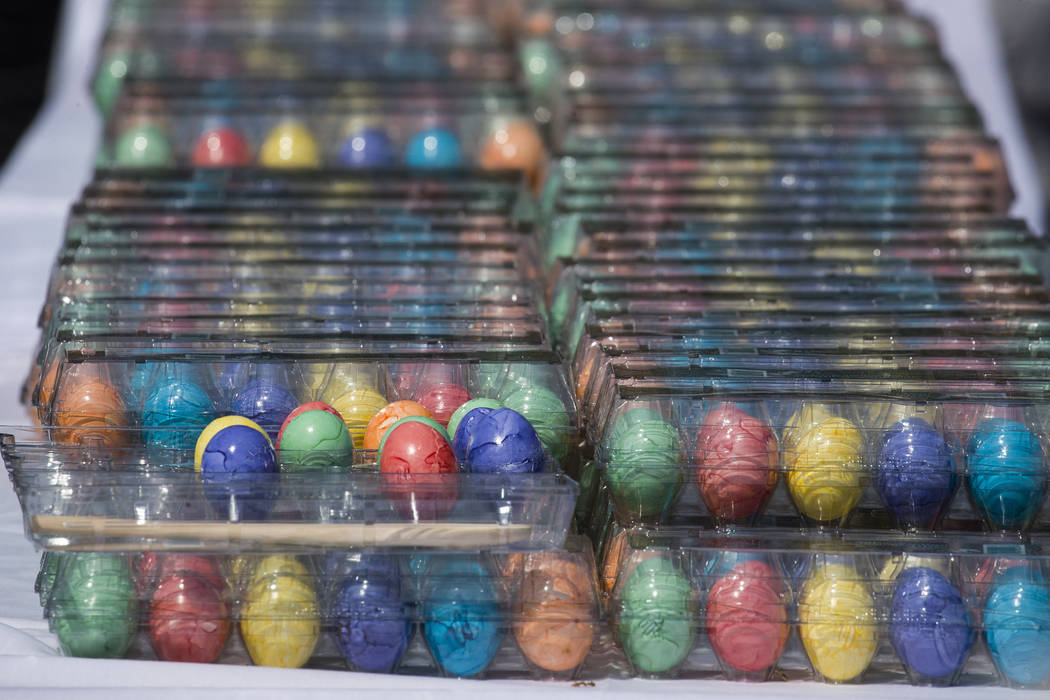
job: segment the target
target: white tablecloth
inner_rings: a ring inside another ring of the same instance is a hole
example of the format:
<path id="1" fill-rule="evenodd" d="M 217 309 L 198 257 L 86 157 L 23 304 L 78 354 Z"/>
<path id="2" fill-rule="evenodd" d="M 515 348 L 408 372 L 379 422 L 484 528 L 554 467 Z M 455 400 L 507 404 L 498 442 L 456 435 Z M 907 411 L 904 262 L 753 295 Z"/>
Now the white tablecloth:
<path id="1" fill-rule="evenodd" d="M 338 672 L 75 659 L 57 656 L 57 644 L 42 618 L 33 588 L 39 557 L 24 538 L 19 507 L 11 489 L 0 486 L 0 697 L 108 698 L 138 696 L 147 687 L 152 697 L 212 696 L 225 698 L 356 697 L 399 698 L 405 695 L 491 698 L 510 695 L 541 698 L 629 696 L 641 693 L 688 697 L 834 698 L 918 697 L 984 698 L 1009 692 L 980 688 L 940 690 L 873 685 L 842 688 L 812 683 L 741 685 L 715 681 L 603 681 L 592 687 L 573 687 L 570 683 L 482 682 L 394 677 Z M 0 299 L 0 425 L 27 424 L 30 418 L 17 400 L 37 336 L 36 321 L 69 206 L 89 177 L 100 122 L 86 88 L 106 6 L 101 0 L 68 0 L 46 106 L 0 175 Z M 984 0 L 911 0 L 914 7 L 937 18 L 949 56 L 956 64 L 971 95 L 978 102 L 991 132 L 1003 140 L 1018 200 L 1014 211 L 1042 231 L 1040 190 L 1003 70 L 998 44 Z"/>

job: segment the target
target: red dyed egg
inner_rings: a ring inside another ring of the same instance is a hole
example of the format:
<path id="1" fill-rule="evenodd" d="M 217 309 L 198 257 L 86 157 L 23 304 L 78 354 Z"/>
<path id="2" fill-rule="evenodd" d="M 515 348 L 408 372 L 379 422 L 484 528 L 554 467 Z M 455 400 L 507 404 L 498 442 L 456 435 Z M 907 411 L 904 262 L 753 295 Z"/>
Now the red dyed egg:
<path id="1" fill-rule="evenodd" d="M 449 382 L 442 382 L 429 386 L 417 394 L 414 400 L 426 407 L 433 415 L 435 419 L 443 426 L 447 426 L 448 422 L 452 415 L 460 406 L 473 398 L 469 391 L 464 387 L 458 384 Z"/>
<path id="2" fill-rule="evenodd" d="M 209 663 L 216 661 L 222 651 L 230 632 L 229 609 L 218 590 L 201 577 L 191 574 L 175 574 L 162 580 L 154 593 L 150 606 L 149 637 L 155 652 L 161 660 L 186 662 Z"/>
<path id="3" fill-rule="evenodd" d="M 772 568 L 762 561 L 754 560 L 740 563 L 714 583 L 708 596 L 706 615 L 708 635 L 714 649 L 724 663 L 739 671 L 758 672 L 772 667 L 780 657 L 788 638 L 787 609 L 781 582 Z"/>
<path id="4" fill-rule="evenodd" d="M 764 422 L 735 407 L 723 407 L 710 412 L 706 417 L 693 450 L 693 459 L 697 466 L 696 476 L 701 496 L 714 517 L 730 521 L 747 520 L 757 515 L 777 485 L 778 443 L 774 434 Z"/>
<path id="5" fill-rule="evenodd" d="M 409 416 L 398 421 L 384 435 L 378 454 L 379 470 L 384 476 L 384 489 L 402 516 L 414 520 L 430 520 L 444 518 L 454 505 L 458 492 L 458 466 L 447 435 L 442 427 L 432 419 L 416 416 Z"/>
<path id="6" fill-rule="evenodd" d="M 254 160 L 249 147 L 247 143 L 240 133 L 230 128 L 218 128 L 204 132 L 198 140 L 193 150 L 192 159 L 193 165 L 203 167 L 241 166 L 251 164 Z"/>

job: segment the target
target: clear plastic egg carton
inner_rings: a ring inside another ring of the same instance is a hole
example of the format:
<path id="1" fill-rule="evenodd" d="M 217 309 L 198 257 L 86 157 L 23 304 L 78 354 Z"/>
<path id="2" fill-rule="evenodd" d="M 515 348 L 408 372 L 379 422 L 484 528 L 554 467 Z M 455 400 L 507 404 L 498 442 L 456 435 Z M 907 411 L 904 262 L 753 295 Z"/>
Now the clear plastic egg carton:
<path id="1" fill-rule="evenodd" d="M 602 400 L 615 391 L 614 383 L 621 379 L 689 376 L 698 370 L 779 373 L 784 375 L 809 376 L 877 374 L 899 376 L 985 380 L 1000 378 L 1039 380 L 1046 378 L 1043 358 L 1050 352 L 1050 341 L 1043 337 L 987 337 L 967 334 L 965 329 L 955 328 L 941 334 L 934 320 L 925 335 L 920 328 L 910 328 L 912 335 L 900 335 L 904 330 L 890 330 L 880 336 L 872 327 L 856 334 L 842 333 L 826 327 L 791 333 L 786 327 L 765 331 L 704 328 L 702 336 L 657 337 L 644 335 L 592 337 L 578 352 L 569 374 L 581 409 L 581 422 L 586 424 L 589 407 L 599 406 Z"/>
<path id="2" fill-rule="evenodd" d="M 218 99 L 136 100 L 134 104 L 124 103 L 107 125 L 98 162 L 121 167 L 160 168 L 177 166 L 228 167 L 255 165 L 271 168 L 365 168 L 402 166 L 427 170 L 472 167 L 491 170 L 508 169 L 526 170 L 536 178 L 546 159 L 544 143 L 520 99 L 469 98 L 461 104 L 444 104 L 452 98 L 397 99 L 388 101 L 341 99 L 297 99 L 284 97 L 269 99 L 222 100 Z"/>
<path id="3" fill-rule="evenodd" d="M 9 451 L 9 471 L 23 510 L 26 537 L 38 548 L 69 551 L 192 548 L 253 551 L 276 547 L 424 547 L 453 549 L 513 546 L 526 549 L 559 547 L 570 525 L 577 492 L 575 481 L 557 471 L 509 475 L 470 473 L 391 475 L 368 465 L 348 471 L 336 471 L 336 467 L 309 473 L 194 473 L 191 466 L 153 463 L 145 457 L 125 466 L 100 452 L 86 465 L 64 461 L 69 448 L 47 448 L 52 460 L 62 460 L 60 469 L 32 467 L 45 450 L 31 447 Z"/>
<path id="4" fill-rule="evenodd" d="M 690 377 L 620 380 L 588 417 L 586 431 L 595 448 L 593 473 L 579 472 L 586 499 L 594 499 L 594 489 L 604 489 L 619 522 L 677 523 L 732 528 L 757 524 L 820 529 L 855 528 L 914 531 L 1046 531 L 1050 516 L 1046 502 L 1048 475 L 1044 381 L 1004 378 L 976 380 L 946 372 L 913 378 L 905 372 L 865 375 L 802 373 L 801 377 L 744 370 L 736 372 L 693 372 Z"/>
<path id="5" fill-rule="evenodd" d="M 588 544 L 572 537 L 563 549 L 522 553 L 498 548 L 483 552 L 332 548 L 255 555 L 147 552 L 143 554 L 45 553 L 36 587 L 50 625 L 67 655 L 351 670 L 360 672 L 478 678 L 573 679 L 606 676 L 608 649 L 613 646 L 604 626 L 596 589 L 594 560 Z M 98 592 L 89 598 L 84 589 Z"/>
<path id="6" fill-rule="evenodd" d="M 807 91 L 835 93 L 875 93 L 961 95 L 962 91 L 958 78 L 947 62 L 933 61 L 923 66 L 879 69 L 862 63 L 808 68 L 794 64 L 748 64 L 733 66 L 713 64 L 677 65 L 660 64 L 645 66 L 613 67 L 596 63 L 579 62 L 563 66 L 561 89 L 568 93 L 602 93 L 622 91 L 650 91 L 669 90 L 677 92 L 712 91 L 759 93 L 782 91 L 791 95 Z"/>
<path id="7" fill-rule="evenodd" d="M 119 427 L 202 428 L 220 415 L 244 415 L 275 435 L 287 416 L 295 407 L 310 401 L 322 401 L 339 412 L 358 448 L 364 447 L 366 429 L 375 415 L 394 401 L 411 401 L 424 407 L 419 413 L 447 426 L 456 409 L 469 400 L 485 398 L 520 413 L 536 429 L 540 442 L 557 463 L 570 467 L 577 442 L 575 405 L 562 368 L 549 351 L 508 352 L 502 361 L 471 358 L 469 354 L 450 352 L 443 359 L 437 347 L 423 347 L 415 355 L 386 351 L 379 343 L 348 361 L 343 352 L 326 361 L 316 348 L 312 356 L 257 355 L 259 347 L 246 346 L 243 355 L 231 354 L 222 360 L 221 346 L 202 349 L 200 357 L 184 352 L 107 347 L 108 359 L 70 351 L 58 352 L 29 393 L 42 424 L 73 429 L 60 438 L 75 444 L 90 439 L 94 431 L 101 431 L 104 445 L 121 436 L 105 432 Z M 196 435 L 187 443 L 166 429 L 146 434 L 146 446 L 191 448 Z"/>
<path id="8" fill-rule="evenodd" d="M 459 169 L 435 170 L 388 169 L 378 168 L 366 171 L 349 169 L 325 172 L 307 169 L 281 171 L 247 167 L 210 169 L 174 168 L 152 172 L 147 176 L 122 169 L 96 169 L 95 178 L 81 190 L 86 198 L 107 196 L 115 198 L 168 200 L 207 201 L 209 197 L 216 199 L 245 199 L 253 197 L 298 199 L 342 197 L 351 202 L 356 199 L 377 198 L 445 202 L 470 202 L 481 199 L 506 204 L 505 216 L 512 226 L 521 224 L 517 209 L 524 206 L 518 202 L 529 198 L 522 185 L 521 174 L 510 171 L 483 172 Z M 453 219 L 440 219 L 433 221 L 401 214 L 376 214 L 349 221 L 342 224 L 384 224 L 402 231 L 422 230 L 461 223 Z M 102 220 L 112 223 L 122 212 L 89 208 L 87 224 Z M 279 221 L 293 212 L 273 212 L 272 224 Z M 340 223 L 334 219 L 315 223 L 330 226 Z M 74 206 L 74 213 L 78 215 L 82 212 Z M 80 223 L 79 217 L 70 223 Z M 192 210 L 182 216 L 192 215 Z"/>
<path id="9" fill-rule="evenodd" d="M 1042 690 L 1050 681 L 1041 651 L 1050 644 L 1046 541 L 1014 543 L 980 537 L 947 539 L 896 538 L 866 533 L 840 538 L 802 538 L 796 533 L 752 531 L 733 537 L 697 537 L 684 531 L 620 530 L 605 545 L 598 581 L 609 597 L 607 615 L 614 634 L 638 676 L 719 678 L 746 681 L 818 680 L 833 684 L 901 683 L 941 686 L 998 685 Z"/>
<path id="10" fill-rule="evenodd" d="M 230 82 L 298 81 L 382 81 L 388 84 L 411 83 L 426 80 L 452 84 L 458 81 L 500 81 L 513 86 L 518 69 L 516 56 L 504 46 L 459 44 L 454 40 L 421 44 L 408 41 L 378 42 L 374 39 L 349 45 L 337 39 L 317 36 L 309 43 L 285 36 L 226 36 L 202 42 L 140 37 L 123 37 L 107 41 L 100 50 L 91 88 L 96 105 L 104 116 L 110 114 L 126 86 L 154 82 L 161 86 L 173 81 L 195 81 L 205 90 L 219 91 Z"/>
<path id="11" fill-rule="evenodd" d="M 386 3 L 373 0 L 356 3 L 351 14 L 339 3 L 328 0 L 240 2 L 206 3 L 191 0 L 173 3 L 131 0 L 114 6 L 110 11 L 107 38 L 123 36 L 168 36 L 188 40 L 207 38 L 209 34 L 271 37 L 279 27 L 282 34 L 307 42 L 318 36 L 350 42 L 373 40 L 444 41 L 450 34 L 460 41 L 488 42 L 494 32 L 488 17 L 493 8 L 475 0 L 459 0 L 455 2 L 413 2 L 391 7 Z"/>

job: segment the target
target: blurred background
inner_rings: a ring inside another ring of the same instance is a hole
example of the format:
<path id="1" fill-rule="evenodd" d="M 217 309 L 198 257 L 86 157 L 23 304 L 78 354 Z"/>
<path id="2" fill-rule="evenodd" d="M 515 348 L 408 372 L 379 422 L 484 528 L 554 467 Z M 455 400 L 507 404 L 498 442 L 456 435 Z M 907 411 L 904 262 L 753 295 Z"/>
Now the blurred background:
<path id="1" fill-rule="evenodd" d="M 58 0 L 38 0 L 34 2 L 0 2 L 0 108 L 0 167 L 5 162 L 41 106 L 47 90 L 48 69 L 54 49 L 62 2 Z M 1007 70 L 1033 157 L 1039 170 L 1044 202 L 1050 202 L 1050 67 L 1050 0 L 986 0 L 990 6 L 1002 48 Z M 1050 222 L 1050 206 L 1042 219 Z M 952 3 L 957 0 L 937 0 L 944 3 Z"/>

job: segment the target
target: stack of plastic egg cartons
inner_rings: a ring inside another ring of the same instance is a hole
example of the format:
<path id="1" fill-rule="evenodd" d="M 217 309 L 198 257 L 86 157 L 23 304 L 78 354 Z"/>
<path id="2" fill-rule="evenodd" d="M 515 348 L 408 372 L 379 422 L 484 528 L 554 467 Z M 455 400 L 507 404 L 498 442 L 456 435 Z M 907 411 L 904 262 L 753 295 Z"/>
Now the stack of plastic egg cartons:
<path id="1" fill-rule="evenodd" d="M 578 488 L 564 471 L 574 468 L 576 413 L 563 368 L 549 341 L 539 281 L 530 183 L 546 163 L 545 147 L 525 96 L 516 88 L 516 55 L 485 2 L 207 2 L 115 1 L 94 87 L 107 119 L 95 177 L 74 207 L 41 318 L 41 340 L 25 393 L 41 424 L 5 435 L 2 451 L 34 542 L 47 549 L 37 587 L 50 625 L 67 654 L 462 676 L 572 676 L 591 650 L 600 618 L 591 548 L 567 538 Z"/>
<path id="2" fill-rule="evenodd" d="M 634 671 L 640 675 L 937 684 L 998 684 L 1046 688 L 1050 682 L 1050 592 L 1047 587 L 1047 411 L 1045 250 L 1024 224 L 1004 218 L 1011 194 L 1000 152 L 942 57 L 932 28 L 889 2 L 654 2 L 644 6 L 613 1 L 548 3 L 523 18 L 522 68 L 552 114 L 552 163 L 541 201 L 552 332 L 567 358 L 593 460 L 581 471 L 580 527 L 595 541 L 609 622 Z"/>

